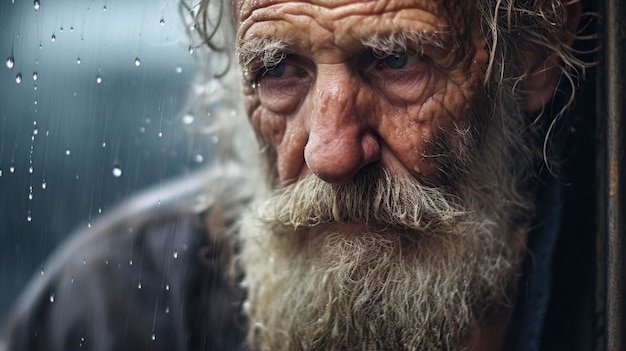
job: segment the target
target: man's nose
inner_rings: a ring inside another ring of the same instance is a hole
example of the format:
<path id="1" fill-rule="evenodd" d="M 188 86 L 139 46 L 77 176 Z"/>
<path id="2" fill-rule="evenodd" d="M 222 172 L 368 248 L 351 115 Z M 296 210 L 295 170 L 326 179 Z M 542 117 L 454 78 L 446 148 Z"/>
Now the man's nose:
<path id="1" fill-rule="evenodd" d="M 305 161 L 309 169 L 324 181 L 336 184 L 348 183 L 364 166 L 377 161 L 380 157 L 380 147 L 378 138 L 370 126 L 371 102 L 360 95 L 358 83 L 351 79 L 349 72 L 339 69 L 328 72 L 318 71 L 313 102 L 313 109 L 309 113 L 309 137 L 304 152 Z"/>

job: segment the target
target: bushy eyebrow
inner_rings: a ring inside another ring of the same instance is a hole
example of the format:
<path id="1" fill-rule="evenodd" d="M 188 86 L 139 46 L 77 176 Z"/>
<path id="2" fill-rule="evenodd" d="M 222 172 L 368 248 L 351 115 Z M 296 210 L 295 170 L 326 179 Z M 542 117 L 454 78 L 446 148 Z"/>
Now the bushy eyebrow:
<path id="1" fill-rule="evenodd" d="M 377 33 L 362 41 L 362 45 L 371 50 L 376 57 L 384 57 L 391 54 L 399 52 L 410 52 L 416 54 L 423 54 L 424 47 L 432 47 L 440 49 L 445 49 L 447 40 L 449 33 L 445 32 L 438 32 L 417 31 L 413 32 L 403 32 L 381 33 Z"/>
<path id="2" fill-rule="evenodd" d="M 376 57 L 384 57 L 391 54 L 399 52 L 409 52 L 415 54 L 422 54 L 423 49 L 427 46 L 437 48 L 444 49 L 448 41 L 449 33 L 445 32 L 436 32 L 417 31 L 413 32 L 406 32 L 376 33 L 360 41 L 362 46 L 372 51 Z M 237 52 L 239 64 L 245 69 L 252 67 L 259 69 L 263 67 L 272 67 L 278 64 L 286 57 L 288 52 L 293 51 L 294 44 L 283 39 L 262 37 L 251 37 L 237 44 Z"/>
<path id="3" fill-rule="evenodd" d="M 242 67 L 247 68 L 256 63 L 257 63 L 265 67 L 272 67 L 279 63 L 286 57 L 286 51 L 293 45 L 286 41 L 276 38 L 249 38 L 237 46 L 237 54 L 239 63 Z"/>

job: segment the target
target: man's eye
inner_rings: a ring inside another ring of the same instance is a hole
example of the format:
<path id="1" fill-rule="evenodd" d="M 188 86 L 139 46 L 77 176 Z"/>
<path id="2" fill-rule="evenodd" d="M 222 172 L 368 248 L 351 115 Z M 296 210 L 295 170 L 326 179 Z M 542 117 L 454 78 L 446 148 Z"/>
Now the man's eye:
<path id="1" fill-rule="evenodd" d="M 268 76 L 274 78 L 286 78 L 294 76 L 298 74 L 299 70 L 297 67 L 284 62 L 281 62 L 273 66 L 266 68 L 262 76 Z"/>
<path id="2" fill-rule="evenodd" d="M 421 56 L 417 55 L 412 55 L 405 53 L 395 53 L 385 57 L 380 60 L 380 67 L 388 67 L 394 69 L 401 69 L 413 66 L 421 61 Z"/>

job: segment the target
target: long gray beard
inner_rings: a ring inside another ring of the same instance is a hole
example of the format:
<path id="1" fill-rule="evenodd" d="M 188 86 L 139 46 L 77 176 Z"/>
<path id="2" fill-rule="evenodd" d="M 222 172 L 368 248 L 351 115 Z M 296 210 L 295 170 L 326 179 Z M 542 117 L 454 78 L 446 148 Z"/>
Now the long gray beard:
<path id="1" fill-rule="evenodd" d="M 526 226 L 531 212 L 530 197 L 521 188 L 521 174 L 531 168 L 511 150 L 523 144 L 515 117 L 522 113 L 515 110 L 516 114 L 500 114 L 490 120 L 482 143 L 473 138 L 454 145 L 443 136 L 441 141 L 457 158 L 448 172 L 463 175 L 454 185 L 446 187 L 426 186 L 417 181 L 393 175 L 379 168 L 371 168 L 358 175 L 352 183 L 344 185 L 328 184 L 313 176 L 274 192 L 243 217 L 241 228 L 242 251 L 238 263 L 245 272 L 248 300 L 244 307 L 249 319 L 249 342 L 253 348 L 264 350 L 460 350 L 467 347 L 478 330 L 504 309 L 512 305 L 515 278 L 519 271 Z M 345 229 L 355 225 L 363 230 L 358 233 Z M 476 152 L 460 152 L 465 148 L 473 148 Z"/>

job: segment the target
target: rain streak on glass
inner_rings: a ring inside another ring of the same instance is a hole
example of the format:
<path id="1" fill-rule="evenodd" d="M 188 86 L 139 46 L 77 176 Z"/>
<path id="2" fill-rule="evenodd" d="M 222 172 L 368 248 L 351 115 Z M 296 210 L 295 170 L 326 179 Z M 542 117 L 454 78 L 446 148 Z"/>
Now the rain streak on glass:
<path id="1" fill-rule="evenodd" d="M 0 44 L 3 53 L 0 73 L 0 130 L 0 208 L 10 208 L 0 226 L 0 255 L 6 264 L 0 265 L 0 281 L 7 283 L 0 295 L 0 320 L 4 319 L 30 278 L 28 272 L 43 274 L 43 265 L 53 250 L 62 246 L 63 239 L 77 228 L 87 231 L 90 222 L 96 228 L 92 214 L 104 215 L 127 197 L 176 177 L 198 170 L 212 160 L 213 149 L 208 138 L 203 136 L 190 147 L 189 128 L 204 127 L 202 114 L 184 116 L 195 73 L 202 65 L 188 53 L 196 51 L 177 1 L 160 1 L 160 6 L 139 0 L 48 1 L 36 0 L 4 0 L 0 6 Z M 52 292 L 48 290 L 42 294 L 44 303 L 64 309 L 62 294 L 53 297 L 55 305 L 49 304 Z M 151 332 L 147 329 L 145 339 L 150 343 Z M 127 259 L 121 265 L 138 264 Z M 47 276 L 52 267 L 45 265 Z M 73 346 L 78 346 L 79 333 Z"/>

